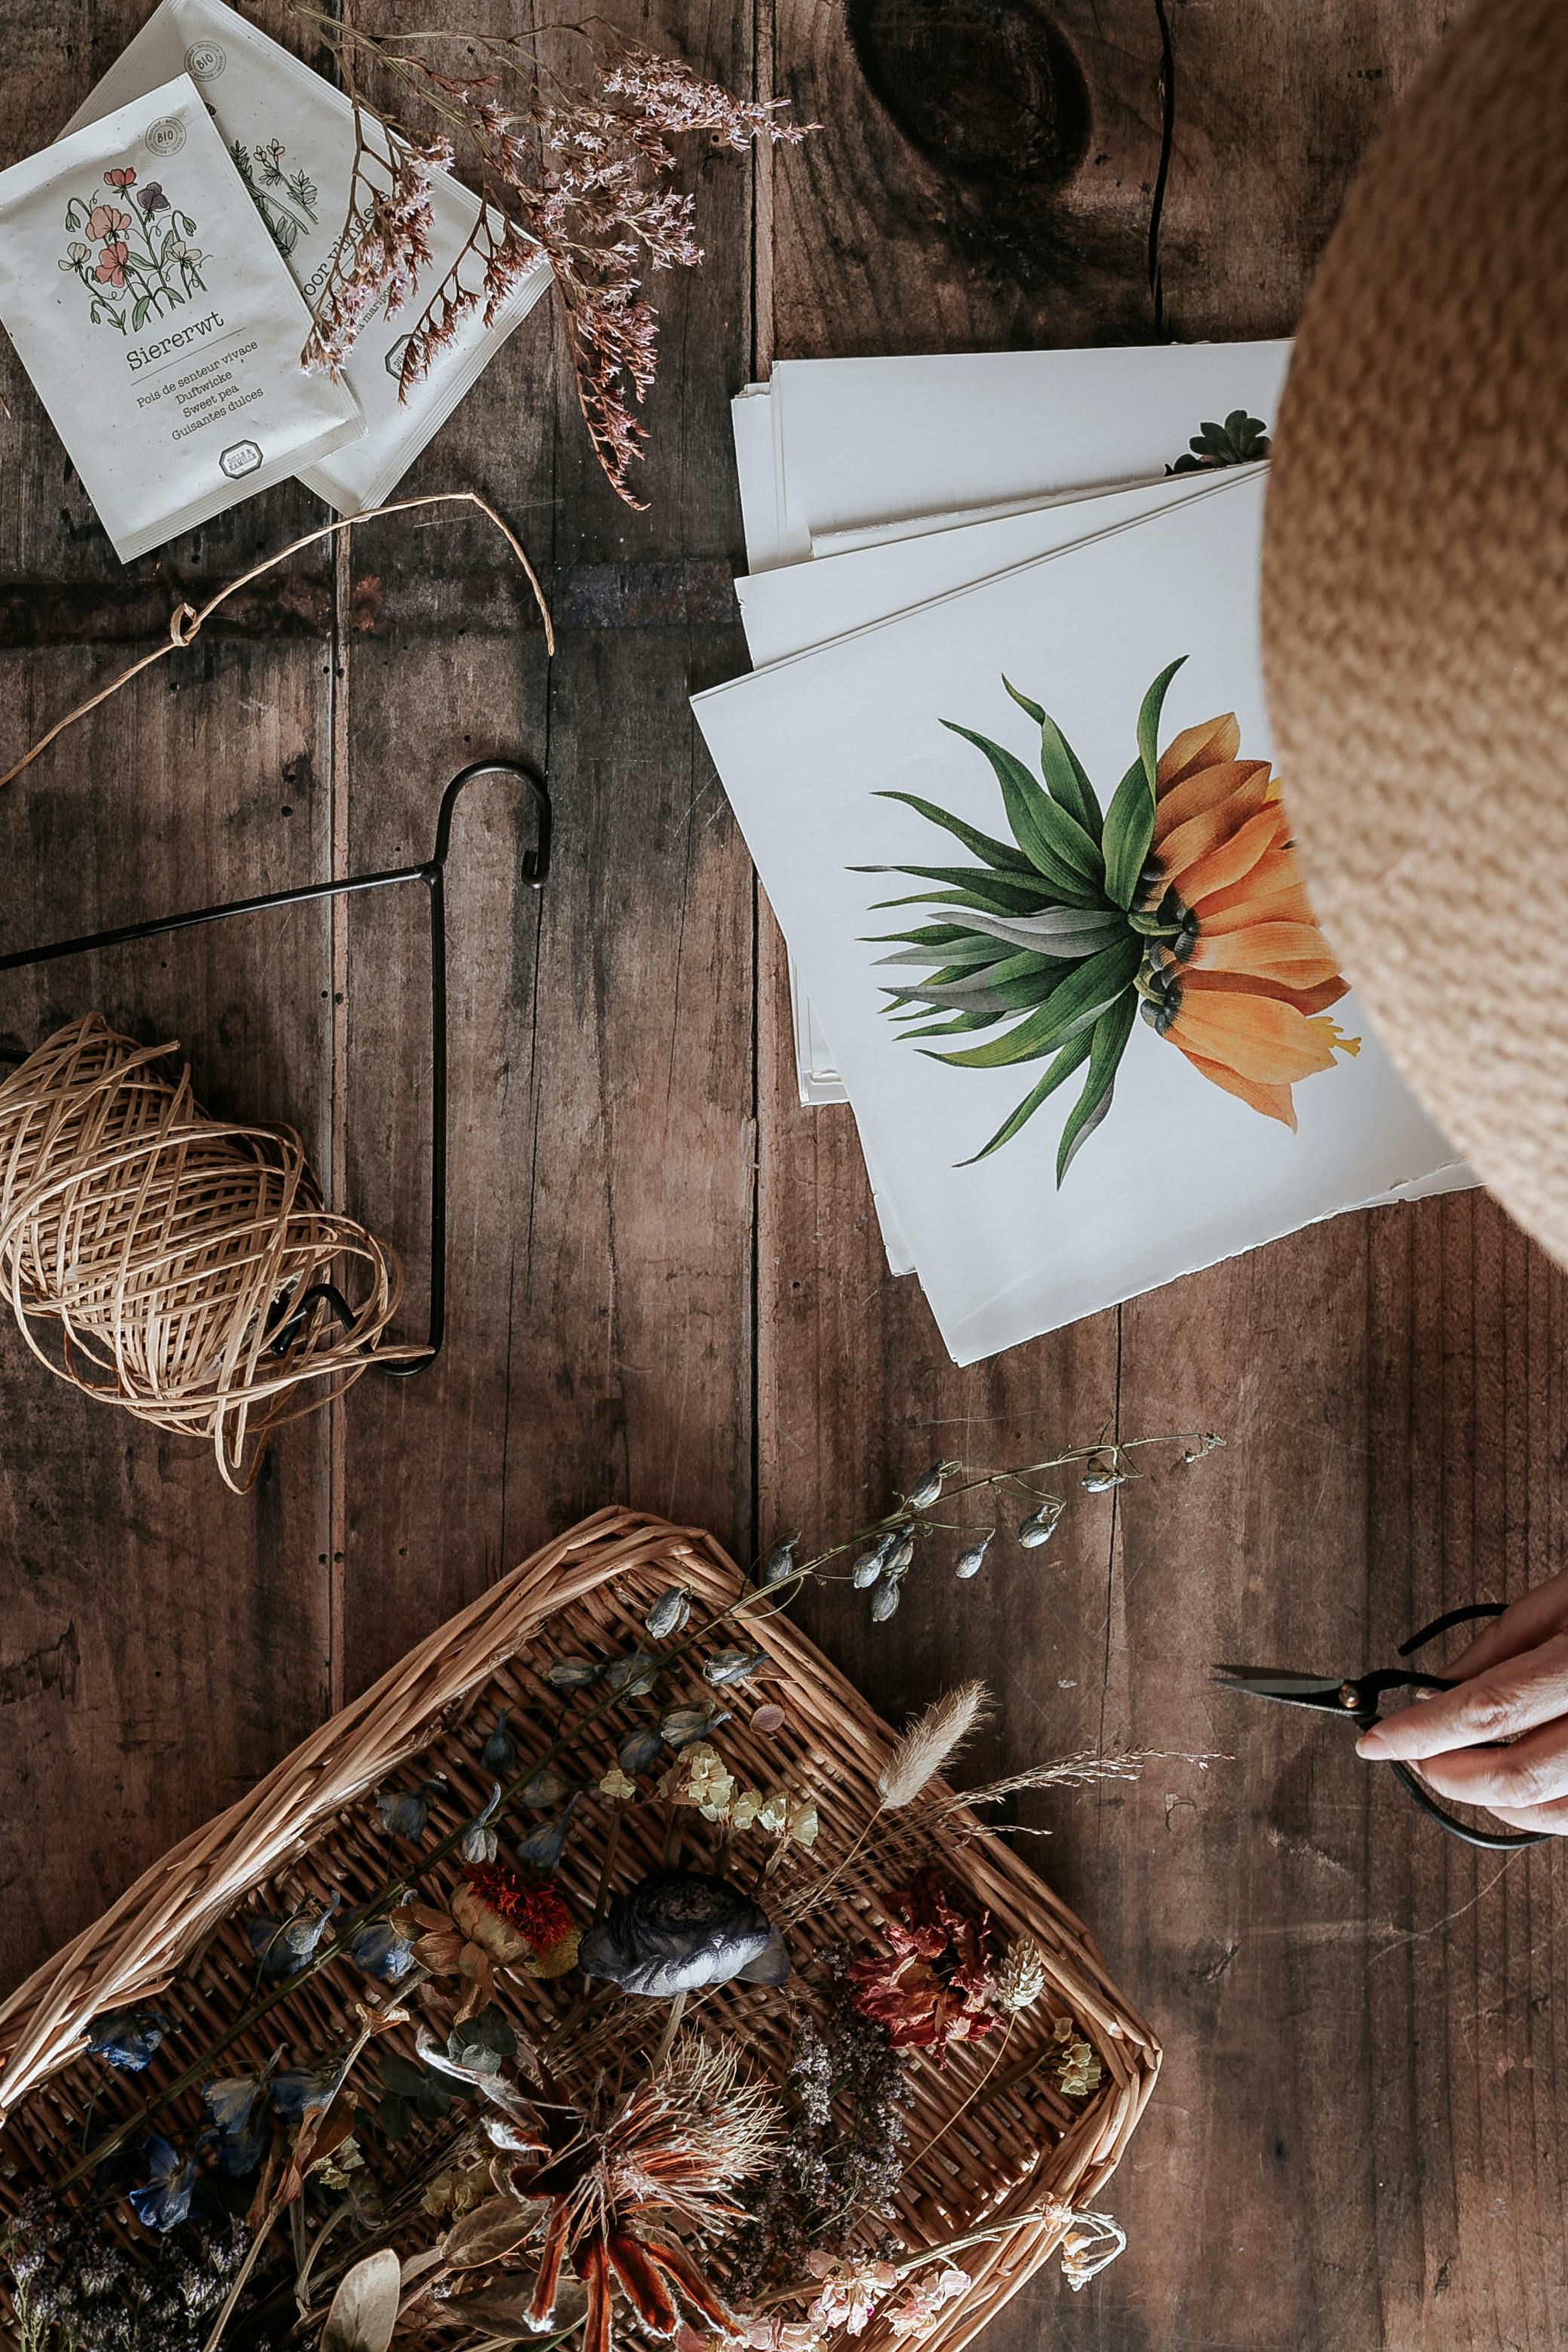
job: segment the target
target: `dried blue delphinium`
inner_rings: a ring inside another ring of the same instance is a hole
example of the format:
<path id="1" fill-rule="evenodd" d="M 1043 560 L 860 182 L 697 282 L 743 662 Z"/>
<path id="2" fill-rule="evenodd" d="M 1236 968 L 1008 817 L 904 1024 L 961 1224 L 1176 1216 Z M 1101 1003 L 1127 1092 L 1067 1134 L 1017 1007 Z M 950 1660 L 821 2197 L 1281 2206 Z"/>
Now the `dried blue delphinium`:
<path id="1" fill-rule="evenodd" d="M 442 1782 L 437 1779 L 425 1781 L 416 1791 L 381 1791 L 377 1795 L 374 1802 L 386 1835 L 413 1840 L 422 1837 L 427 1825 L 432 1799 L 443 1793 Z"/>
<path id="2" fill-rule="evenodd" d="M 906 1497 L 908 1507 L 918 1511 L 931 1508 L 941 1497 L 946 1477 L 963 1465 L 954 1462 L 944 1460 L 932 1465 Z"/>
<path id="3" fill-rule="evenodd" d="M 128 2191 L 129 2202 L 140 2221 L 148 2228 L 163 2233 L 183 2222 L 189 2214 L 196 2176 L 196 2163 L 194 2155 L 182 2158 L 174 2147 L 159 2135 L 148 2138 L 143 2150 L 150 2169 L 147 2182 Z"/>
<path id="4" fill-rule="evenodd" d="M 1040 1507 L 1023 1520 L 1017 1529 L 1017 1540 L 1024 1549 L 1037 1549 L 1049 1542 L 1057 1531 L 1065 1509 L 1065 1503 L 1058 1497 L 1047 1497 Z"/>
<path id="5" fill-rule="evenodd" d="M 657 1679 L 658 1663 L 650 1654 L 639 1650 L 610 1663 L 605 1668 L 604 1677 L 606 1688 L 622 1697 L 628 1698 L 645 1695 L 652 1689 Z"/>
<path id="6" fill-rule="evenodd" d="M 901 1578 L 886 1575 L 874 1591 L 871 1598 L 870 1613 L 873 1622 L 880 1623 L 888 1622 L 900 1607 L 901 1597 Z"/>
<path id="7" fill-rule="evenodd" d="M 756 1570 L 756 1582 L 763 1589 L 770 1588 L 795 1574 L 796 1570 L 795 1552 L 801 1539 L 800 1530 L 774 1544 Z"/>
<path id="8" fill-rule="evenodd" d="M 621 1739 L 616 1751 L 619 1767 L 624 1772 L 635 1776 L 648 1769 L 659 1755 L 664 1743 L 659 1729 L 650 1725 L 644 1725 L 634 1728 Z"/>
<path id="9" fill-rule="evenodd" d="M 252 1952 L 266 1975 L 286 1975 L 304 1965 L 313 1955 L 342 1898 L 335 1894 L 323 1907 L 310 1903 L 283 1916 L 260 1912 L 246 1921 L 246 1932 Z"/>
<path id="10" fill-rule="evenodd" d="M 169 2018 L 153 2006 L 135 2006 L 103 2013 L 90 2021 L 86 2029 L 87 2050 L 121 2072 L 142 2072 L 171 2029 Z"/>
<path id="11" fill-rule="evenodd" d="M 579 1792 L 574 1794 L 560 1813 L 533 1831 L 517 1848 L 519 1859 L 527 1867 L 545 1872 L 553 1871 L 561 1861 L 572 1819 L 581 1800 Z"/>
<path id="12" fill-rule="evenodd" d="M 762 1653 L 737 1648 L 729 1648 L 716 1653 L 706 1661 L 703 1670 L 705 1679 L 716 1686 L 721 1687 L 735 1684 L 750 1676 L 763 1663 Z"/>
<path id="13" fill-rule="evenodd" d="M 288 2121 L 300 2122 L 309 2114 L 328 2109 L 342 2084 L 346 2070 L 346 2055 L 340 2055 L 284 2070 L 272 2076 L 271 2096 L 278 2112 Z"/>
<path id="14" fill-rule="evenodd" d="M 766 1986 L 780 1983 L 790 1974 L 791 1961 L 783 1939 L 761 1907 L 728 1881 L 694 1873 L 657 1870 L 616 1898 L 605 1920 L 584 1935 L 578 1958 L 584 1976 L 609 1979 L 629 1993 L 665 1998 L 735 1979 Z"/>
<path id="15" fill-rule="evenodd" d="M 868 1590 L 878 1582 L 902 1538 L 902 1530 L 897 1527 L 884 1533 L 878 1542 L 858 1556 L 852 1566 L 849 1580 L 856 1590 Z"/>
<path id="16" fill-rule="evenodd" d="M 958 1580 L 966 1580 L 974 1577 L 982 1567 L 994 1534 L 994 1529 L 988 1531 L 961 1555 L 954 1566 L 954 1575 Z"/>
<path id="17" fill-rule="evenodd" d="M 480 1760 L 485 1769 L 494 1775 L 507 1777 L 515 1769 L 517 1761 L 516 1747 L 507 1728 L 510 1710 L 503 1708 L 500 1713 L 496 1726 L 485 1742 L 480 1752 Z"/>
<path id="18" fill-rule="evenodd" d="M 481 1810 L 465 1829 L 460 1843 L 460 1852 L 464 1860 L 474 1864 L 495 1862 L 499 1849 L 498 1834 L 489 1824 L 500 1803 L 501 1789 L 498 1780 L 492 1783 L 491 1794 Z"/>
<path id="19" fill-rule="evenodd" d="M 544 1810 L 559 1804 L 568 1792 L 571 1784 L 553 1766 L 544 1765 L 534 1772 L 519 1790 L 518 1800 L 524 1807 L 533 1810 Z"/>
<path id="20" fill-rule="evenodd" d="M 679 1707 L 668 1711 L 660 1721 L 659 1731 L 664 1744 L 678 1751 L 698 1740 L 710 1738 L 713 1731 L 731 1719 L 730 1712 L 710 1705 L 701 1707 Z M 622 1758 L 624 1769 L 633 1769 Z"/>
<path id="21" fill-rule="evenodd" d="M 262 2068 L 247 2074 L 216 2080 L 203 2086 L 201 2095 L 217 2128 L 224 2168 L 231 2177 L 243 2178 L 258 2168 L 270 2135 L 264 2095 L 282 2055 L 281 2044 Z"/>
<path id="22" fill-rule="evenodd" d="M 547 1668 L 546 1678 L 552 1686 L 559 1689 L 573 1690 L 586 1688 L 597 1681 L 603 1669 L 598 1663 L 580 1655 L 568 1655 L 555 1661 Z"/>
<path id="23" fill-rule="evenodd" d="M 351 1960 L 363 1972 L 382 1982 L 393 1985 L 402 1980 L 416 1965 L 411 1941 L 387 1919 L 376 1919 L 359 1930 L 349 1948 Z"/>
<path id="24" fill-rule="evenodd" d="M 691 1605 L 689 1594 L 682 1588 L 673 1587 L 661 1593 L 649 1609 L 644 1621 L 646 1630 L 653 1639 L 661 1640 L 682 1631 L 689 1619 Z"/>

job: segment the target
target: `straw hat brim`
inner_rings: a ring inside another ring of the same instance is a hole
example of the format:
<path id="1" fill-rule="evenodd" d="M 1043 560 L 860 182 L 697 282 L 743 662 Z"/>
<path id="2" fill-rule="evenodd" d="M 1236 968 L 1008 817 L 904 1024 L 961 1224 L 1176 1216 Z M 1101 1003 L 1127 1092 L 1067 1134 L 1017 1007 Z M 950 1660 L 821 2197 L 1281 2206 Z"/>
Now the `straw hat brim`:
<path id="1" fill-rule="evenodd" d="M 1358 179 L 1310 290 L 1281 407 L 1267 507 L 1262 598 L 1266 677 L 1278 761 L 1316 913 L 1384 1044 L 1420 1099 L 1490 1189 L 1558 1258 L 1568 1262 L 1568 8 L 1563 0 L 1482 0 L 1403 105 Z"/>

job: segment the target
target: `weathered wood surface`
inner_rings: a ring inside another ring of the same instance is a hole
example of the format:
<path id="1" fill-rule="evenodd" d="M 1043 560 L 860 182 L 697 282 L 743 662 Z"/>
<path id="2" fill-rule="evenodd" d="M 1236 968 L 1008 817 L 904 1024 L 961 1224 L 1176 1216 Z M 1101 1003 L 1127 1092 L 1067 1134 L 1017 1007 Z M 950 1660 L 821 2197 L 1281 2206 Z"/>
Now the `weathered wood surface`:
<path id="1" fill-rule="evenodd" d="M 1354 1664 L 1456 1601 L 1515 1592 L 1562 1563 L 1563 1282 L 1479 1198 L 1339 1221 L 966 1373 L 948 1365 L 917 1292 L 888 1277 L 848 1115 L 796 1107 L 778 940 L 690 723 L 685 696 L 744 663 L 725 578 L 740 553 L 725 402 L 771 356 L 1146 338 L 1156 331 L 1148 224 L 1169 131 L 1158 285 L 1166 331 L 1216 336 L 1286 331 L 1358 155 L 1452 16 L 1448 0 L 1277 0 L 1247 11 L 1166 0 L 1173 103 L 1162 106 L 1162 12 L 1149 0 L 743 0 L 619 19 L 823 121 L 823 135 L 752 176 L 723 157 L 700 161 L 704 273 L 659 287 L 667 338 L 643 518 L 618 509 L 590 467 L 557 343 L 542 315 L 521 331 L 408 484 L 485 488 L 525 530 L 563 625 L 555 666 L 481 526 L 371 530 L 250 604 L 245 627 L 147 679 L 0 798 L 0 925 L 8 942 L 422 854 L 445 778 L 487 751 L 547 766 L 557 811 L 555 868 L 542 895 L 519 887 L 506 788 L 486 783 L 464 811 L 452 880 L 454 1151 L 447 1355 L 415 1383 L 363 1382 L 340 1410 L 287 1433 L 252 1499 L 227 1496 L 207 1462 L 63 1391 L 0 1335 L 1 1975 L 13 1982 L 176 1838 L 504 1567 L 584 1509 L 619 1497 L 702 1520 L 742 1551 L 788 1527 L 842 1532 L 939 1451 L 998 1463 L 1068 1438 L 1213 1424 L 1228 1452 L 1078 1507 L 1049 1553 L 1003 1556 L 968 1589 L 927 1570 L 894 1624 L 874 1633 L 842 1595 L 813 1607 L 813 1630 L 893 1714 L 973 1671 L 1004 1700 L 982 1767 L 1115 1742 L 1230 1758 L 1026 1808 L 1041 1864 L 1078 1904 L 1168 2047 L 1162 2088 L 1113 2190 L 1131 2250 L 1082 2298 L 1043 2278 L 990 2334 L 999 2352 L 1052 2338 L 1102 2352 L 1501 2352 L 1558 2342 L 1563 2298 L 1557 1851 L 1500 1864 L 1442 1841 L 1342 1741 L 1212 1695 L 1207 1667 L 1227 1654 Z M 343 1199 L 406 1247 L 412 1329 L 423 1313 L 427 1041 L 422 910 L 384 902 L 251 938 L 228 929 L 0 993 L 0 1032 L 19 1040 L 94 1001 L 144 1035 L 184 1036 L 212 1105 L 293 1119 Z M 176 584 L 223 578 L 307 521 L 313 502 L 284 489 L 121 574 L 9 351 L 0 364 L 0 663 L 6 750 L 158 631 Z M 0 159 L 47 138 L 143 14 L 140 0 L 9 0 Z"/>

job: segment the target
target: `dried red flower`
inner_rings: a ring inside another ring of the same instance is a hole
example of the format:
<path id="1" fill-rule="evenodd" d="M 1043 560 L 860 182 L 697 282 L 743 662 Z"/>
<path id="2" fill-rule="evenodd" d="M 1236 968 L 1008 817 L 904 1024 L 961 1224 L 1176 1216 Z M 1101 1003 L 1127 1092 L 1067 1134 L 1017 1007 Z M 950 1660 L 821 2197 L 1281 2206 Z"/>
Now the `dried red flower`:
<path id="1" fill-rule="evenodd" d="M 895 2048 L 927 2048 L 942 2053 L 951 2042 L 983 2040 L 1000 2021 L 993 2006 L 996 1948 L 988 1911 L 973 1910 L 929 1867 L 887 1898 L 890 1916 L 883 1925 L 891 1956 L 858 1960 L 849 1969 L 852 2004 L 860 2014 L 884 2026 Z"/>
<path id="2" fill-rule="evenodd" d="M 553 1881 L 542 1876 L 522 1876 L 503 1864 L 487 1864 L 465 1865 L 465 1876 L 476 1897 L 500 1916 L 527 1940 L 535 1956 L 552 1950 L 572 1930 L 573 1923 L 569 1910 Z"/>

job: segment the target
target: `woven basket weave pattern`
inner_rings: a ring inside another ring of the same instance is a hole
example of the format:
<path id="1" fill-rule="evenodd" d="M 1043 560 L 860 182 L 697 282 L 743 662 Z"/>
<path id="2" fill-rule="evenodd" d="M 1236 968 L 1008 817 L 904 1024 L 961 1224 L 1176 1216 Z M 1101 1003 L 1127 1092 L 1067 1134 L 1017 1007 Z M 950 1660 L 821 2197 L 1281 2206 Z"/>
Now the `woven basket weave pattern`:
<path id="1" fill-rule="evenodd" d="M 444 1772 L 447 1794 L 432 1805 L 432 1833 L 472 1817 L 489 1791 L 477 1752 L 500 1706 L 511 1708 L 521 1757 L 552 1735 L 529 1728 L 531 1706 L 559 1715 L 563 1697 L 542 1679 L 550 1660 L 573 1652 L 609 1658 L 647 1643 L 641 1619 L 660 1591 L 682 1583 L 701 1615 L 725 1607 L 741 1588 L 738 1571 L 707 1536 L 626 1511 L 605 1510 L 543 1550 L 441 1630 L 279 1765 L 248 1797 L 183 1843 L 0 2009 L 0 2113 L 18 2176 L 4 2186 L 9 2202 L 32 2177 L 60 2177 L 79 2144 L 86 2103 L 96 2093 L 95 2128 L 132 2109 L 242 2012 L 256 1979 L 243 1926 L 249 1914 L 338 1894 L 347 1908 L 416 1853 L 382 1836 L 371 1795 Z M 810 1994 L 816 1956 L 836 1942 L 878 1949 L 879 1895 L 928 1859 L 989 1908 L 1004 1936 L 1028 1930 L 1047 1956 L 1045 1999 L 1016 2022 L 996 2092 L 983 2084 L 995 2051 L 963 2045 L 911 2066 L 910 2151 L 942 2137 L 905 2173 L 899 2219 L 911 2246 L 939 2243 L 976 2222 L 1058 2203 L 1091 2204 L 1120 2156 L 1152 2087 L 1159 2053 L 1147 2030 L 1111 1984 L 1083 1927 L 1011 1853 L 961 1812 L 944 1824 L 940 1852 L 929 1832 L 901 1835 L 890 1853 L 870 1842 L 821 1907 L 788 1927 L 796 1976 L 775 1992 L 731 1986 L 701 2000 L 701 2025 L 735 2033 L 751 2062 L 778 2076 L 788 2056 L 793 2004 Z M 756 1685 L 718 1736 L 727 1764 L 750 1781 L 815 1790 L 823 1827 L 814 1853 L 782 1871 L 766 1898 L 778 1916 L 844 1853 L 876 1803 L 875 1780 L 891 1736 L 853 1689 L 783 1617 L 746 1622 L 744 1637 L 769 1654 L 765 1695 L 785 1708 L 784 1727 L 763 1738 L 748 1727 Z M 967 2341 L 1058 2243 L 1065 2223 L 1033 2221 L 963 2256 L 974 2282 L 926 2340 L 946 2352 Z M 281 2040 L 300 2061 L 342 2040 L 345 1990 L 362 1980 L 339 1963 L 331 1993 L 321 1978 L 303 1983 L 226 2054 L 216 2073 L 258 2065 Z M 95 2013 L 155 1994 L 174 2027 L 147 2074 L 128 2082 L 80 2055 L 82 2027 Z M 668 1673 L 652 1696 L 619 1703 L 593 1727 L 581 1769 L 605 1769 L 629 1725 L 703 1691 L 701 1657 L 737 1638 L 721 1626 Z M 1028 2059 L 1045 2059 L 1054 2021 L 1066 2014 L 1094 2045 L 1106 2074 L 1088 2102 L 1067 2102 Z M 622 1887 L 658 1862 L 664 1808 L 644 1805 L 625 1810 L 613 1885 Z M 594 2050 L 646 2051 L 659 2006 L 626 1998 L 596 2014 Z M 560 1874 L 575 1917 L 592 1914 L 605 1841 L 584 1820 Z M 534 2028 L 574 2006 L 574 1979 L 550 1986 L 502 1976 L 499 1998 Z M 397 2161 L 372 2144 L 365 2153 L 389 2185 Z M 709 1853 L 689 1834 L 685 1860 L 700 1868 Z M 176 2117 L 194 2124 L 199 2112 L 190 2093 Z M 571 2042 L 552 2058 L 571 2075 Z"/>

